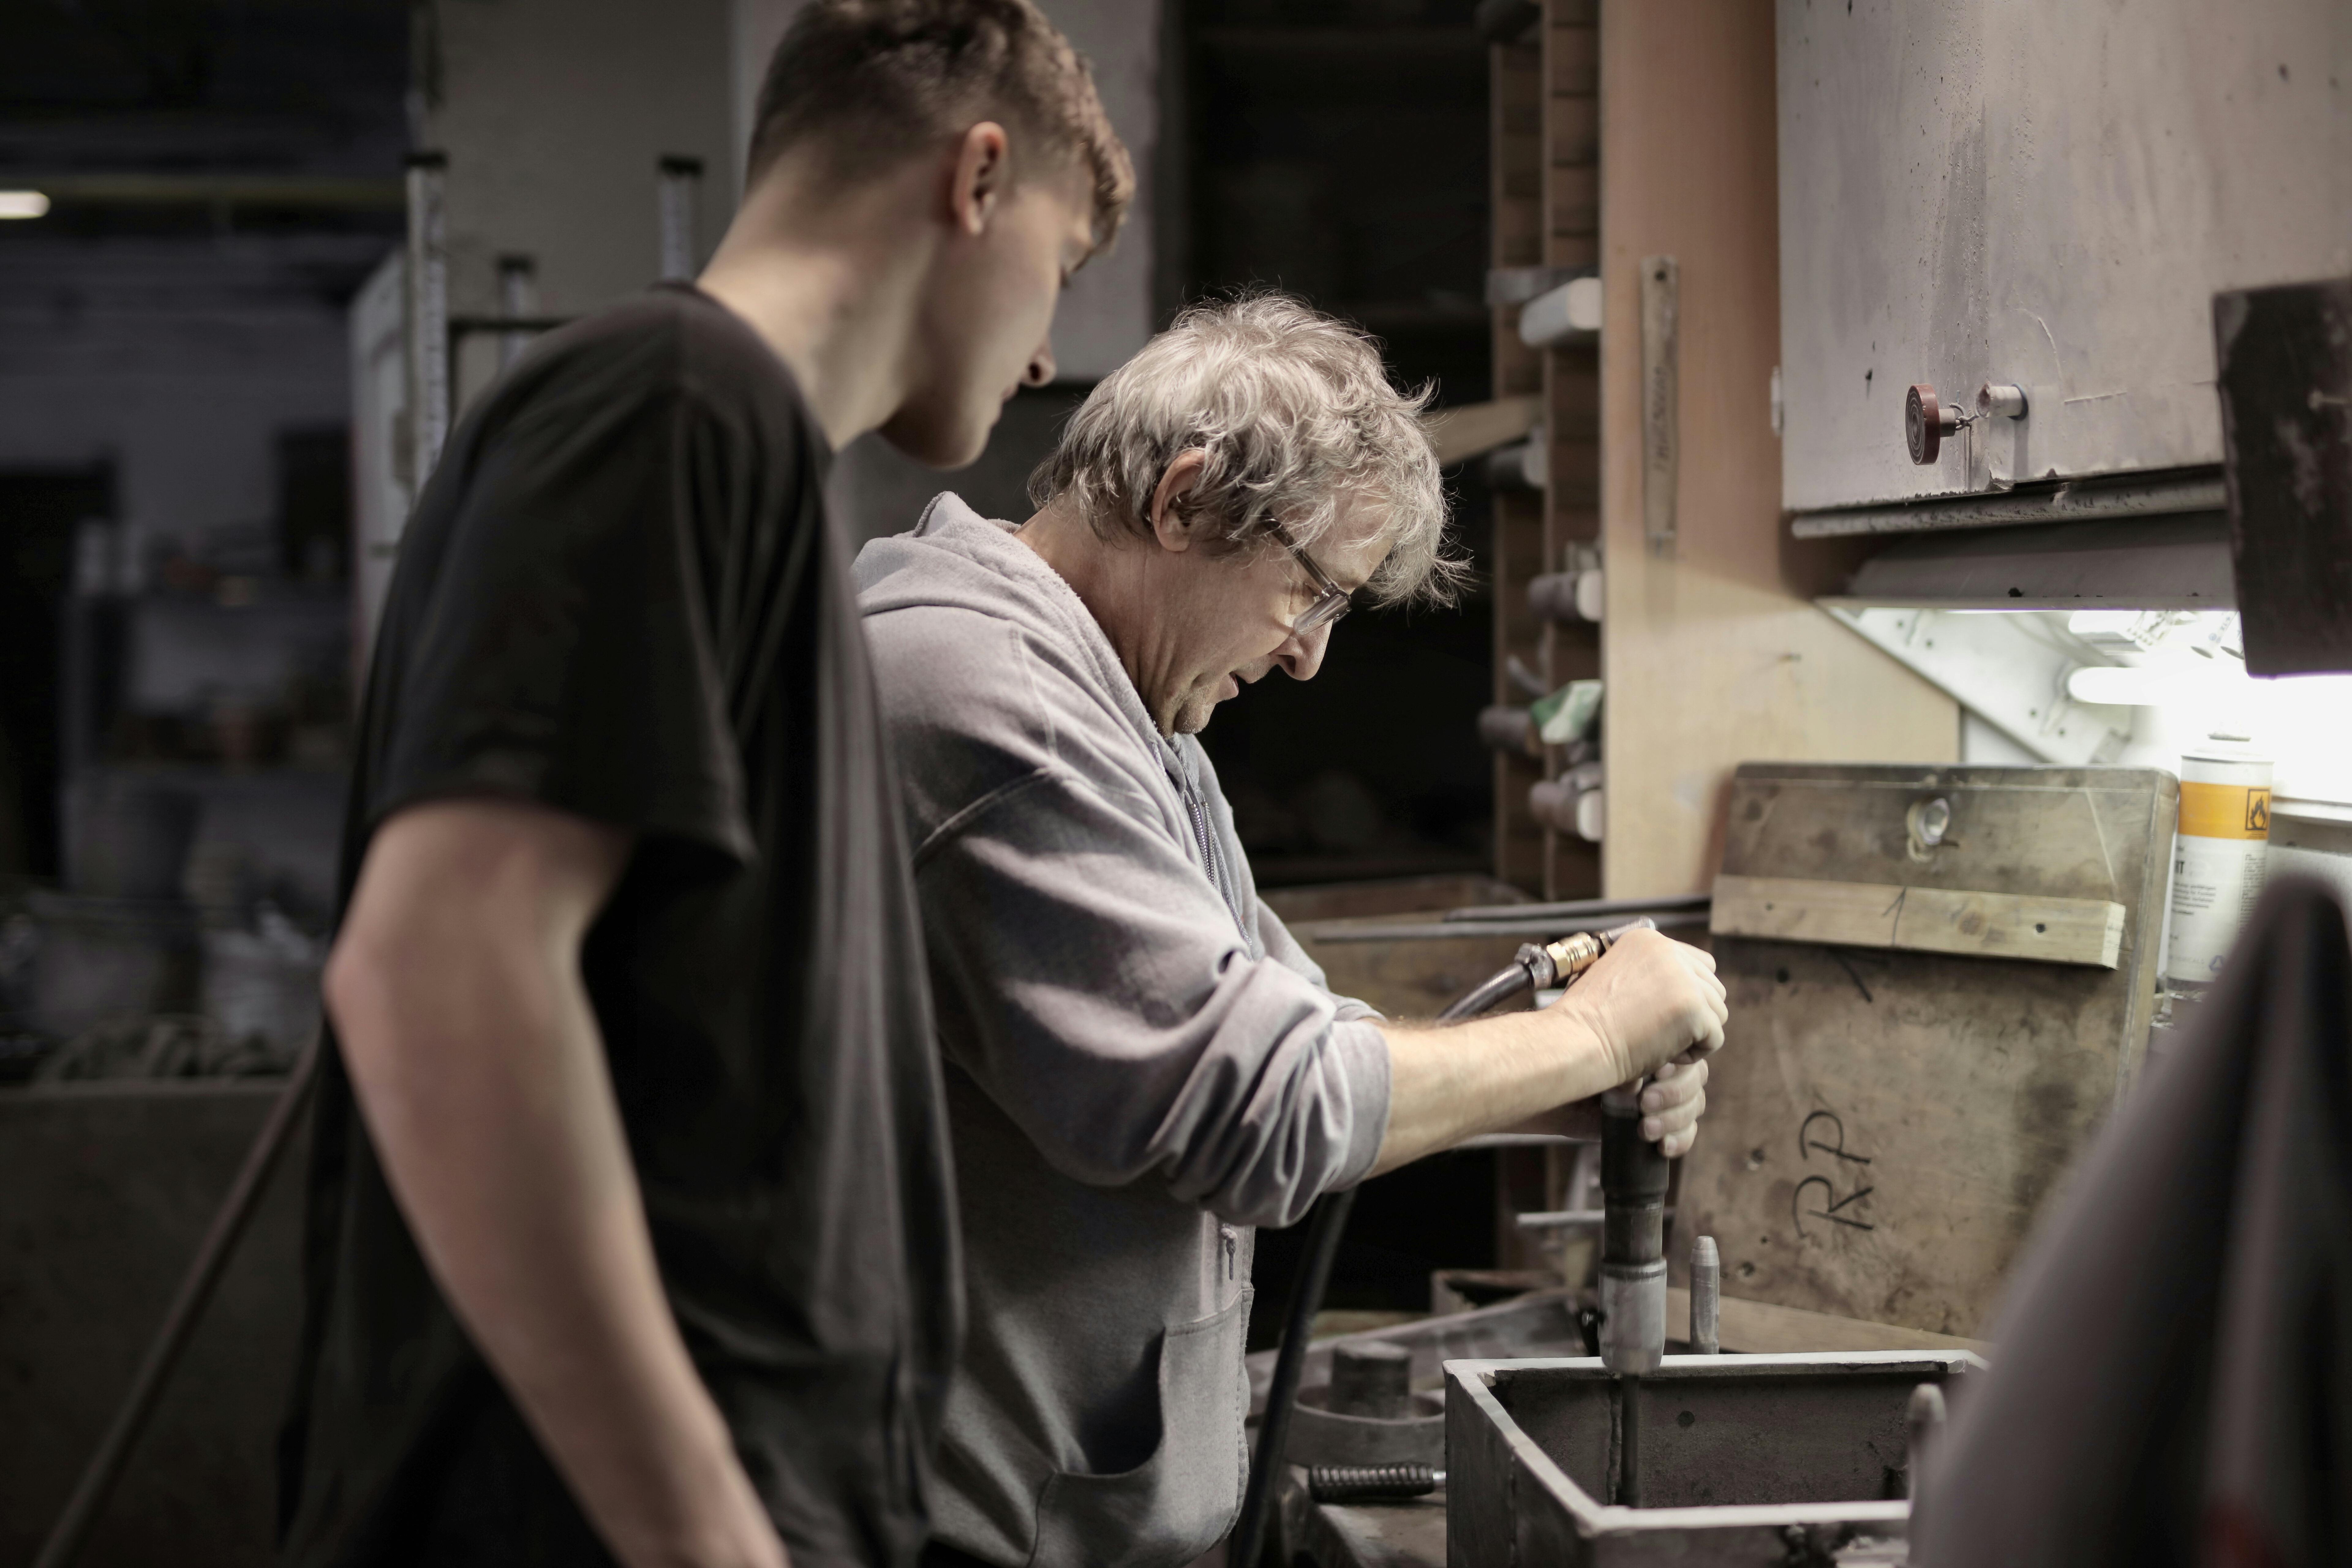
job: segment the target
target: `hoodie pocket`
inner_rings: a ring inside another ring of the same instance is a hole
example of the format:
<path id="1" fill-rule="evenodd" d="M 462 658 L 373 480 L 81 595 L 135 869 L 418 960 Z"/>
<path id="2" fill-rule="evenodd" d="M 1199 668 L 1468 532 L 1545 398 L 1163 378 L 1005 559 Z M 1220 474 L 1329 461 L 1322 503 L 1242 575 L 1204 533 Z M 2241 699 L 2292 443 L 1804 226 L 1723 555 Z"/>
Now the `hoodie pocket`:
<path id="1" fill-rule="evenodd" d="M 1130 1470 L 1107 1475 L 1056 1470 L 1041 1490 L 1032 1568 L 1181 1568 L 1222 1540 L 1238 1512 L 1247 1466 L 1245 1430 L 1249 1390 L 1244 1357 L 1252 1290 L 1245 1287 L 1239 1299 L 1209 1318 L 1168 1328 L 1163 1334 L 1156 1384 L 1160 1437 L 1150 1457 Z"/>

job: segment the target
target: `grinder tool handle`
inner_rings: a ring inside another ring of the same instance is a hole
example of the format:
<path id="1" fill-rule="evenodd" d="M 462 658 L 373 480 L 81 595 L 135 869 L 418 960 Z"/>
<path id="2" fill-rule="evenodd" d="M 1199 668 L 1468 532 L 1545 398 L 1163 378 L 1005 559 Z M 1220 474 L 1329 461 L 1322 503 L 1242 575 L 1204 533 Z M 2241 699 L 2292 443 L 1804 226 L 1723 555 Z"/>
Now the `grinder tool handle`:
<path id="1" fill-rule="evenodd" d="M 1601 1360 L 1612 1373 L 1636 1374 L 1655 1371 L 1664 1357 L 1666 1264 L 1664 1252 L 1664 1212 L 1672 1163 L 1659 1145 L 1641 1137 L 1640 1079 L 1632 1085 L 1609 1091 L 1602 1098 L 1603 1125 L 1601 1163 L 1603 1232 L 1599 1272 Z"/>

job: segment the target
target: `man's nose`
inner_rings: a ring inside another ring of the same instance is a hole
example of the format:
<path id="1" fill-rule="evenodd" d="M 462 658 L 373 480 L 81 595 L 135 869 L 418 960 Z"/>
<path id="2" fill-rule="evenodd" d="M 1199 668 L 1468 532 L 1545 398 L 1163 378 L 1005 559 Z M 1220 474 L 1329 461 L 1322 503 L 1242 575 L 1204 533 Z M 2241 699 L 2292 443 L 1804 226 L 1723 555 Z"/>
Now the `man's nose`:
<path id="1" fill-rule="evenodd" d="M 1327 624 L 1302 637 L 1294 634 L 1276 654 L 1276 661 L 1291 679 L 1302 681 L 1311 679 L 1318 671 L 1328 647 L 1331 626 Z"/>
<path id="2" fill-rule="evenodd" d="M 1038 345 L 1024 374 L 1023 384 L 1032 387 L 1040 387 L 1049 384 L 1054 378 L 1057 366 L 1049 338 Z"/>

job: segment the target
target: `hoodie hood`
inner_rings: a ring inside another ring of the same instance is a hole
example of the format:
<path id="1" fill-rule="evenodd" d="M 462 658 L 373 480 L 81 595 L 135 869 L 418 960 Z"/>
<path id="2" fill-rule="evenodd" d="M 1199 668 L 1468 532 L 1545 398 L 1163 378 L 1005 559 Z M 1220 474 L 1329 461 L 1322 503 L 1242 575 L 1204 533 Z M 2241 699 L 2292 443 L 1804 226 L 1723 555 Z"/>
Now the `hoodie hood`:
<path id="1" fill-rule="evenodd" d="M 913 531 L 871 542 L 856 556 L 854 570 L 861 611 L 867 616 L 921 605 L 962 609 L 1003 621 L 1076 657 L 1097 697 L 1118 713 L 1160 753 L 1189 791 L 1199 789 L 1198 742 L 1189 735 L 1172 741 L 1160 733 L 1101 627 L 1070 585 L 1036 553 L 1015 537 L 1015 523 L 983 518 L 953 492 L 941 492 L 927 505 Z"/>

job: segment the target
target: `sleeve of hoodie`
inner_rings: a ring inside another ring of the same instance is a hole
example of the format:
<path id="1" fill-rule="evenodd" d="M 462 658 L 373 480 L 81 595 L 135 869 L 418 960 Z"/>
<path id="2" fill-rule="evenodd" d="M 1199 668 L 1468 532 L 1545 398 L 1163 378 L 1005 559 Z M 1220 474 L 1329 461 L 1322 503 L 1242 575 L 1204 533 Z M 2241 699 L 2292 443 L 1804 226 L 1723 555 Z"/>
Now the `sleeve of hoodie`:
<path id="1" fill-rule="evenodd" d="M 1269 906 L 1258 898 L 1256 907 L 1259 939 L 1268 956 L 1307 977 L 1314 985 L 1331 994 L 1337 1007 L 1336 1017 L 1341 1022 L 1378 1019 L 1384 1016 L 1366 1003 L 1331 992 L 1324 971 L 1304 949 Z"/>
<path id="2" fill-rule="evenodd" d="M 1272 955 L 1253 960 L 1221 895 L 1160 825 L 1150 801 L 1119 795 L 1060 767 L 1045 767 L 981 804 L 918 852 L 917 872 L 936 988 L 955 999 L 941 1007 L 948 1056 L 976 1079 L 1060 1172 L 1097 1186 L 1154 1180 L 1232 1223 L 1277 1226 L 1296 1223 L 1320 1193 L 1359 1181 L 1374 1162 L 1386 1127 L 1389 1079 L 1386 1040 L 1363 1016 L 1342 1020 L 1339 1002 L 1297 967 Z"/>

